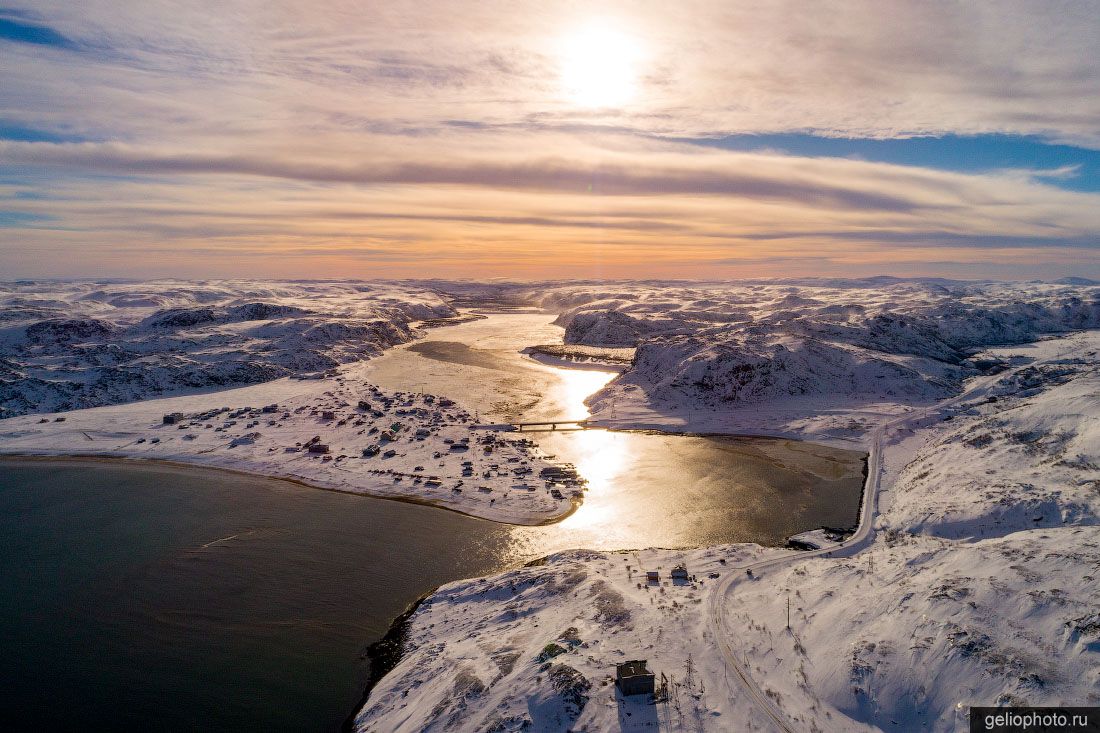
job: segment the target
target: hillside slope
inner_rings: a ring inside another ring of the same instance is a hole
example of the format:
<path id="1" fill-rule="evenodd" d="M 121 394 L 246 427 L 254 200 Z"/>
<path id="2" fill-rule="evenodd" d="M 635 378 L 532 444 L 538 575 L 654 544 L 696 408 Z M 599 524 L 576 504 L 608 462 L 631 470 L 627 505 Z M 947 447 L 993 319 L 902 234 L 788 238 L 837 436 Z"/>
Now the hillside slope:
<path id="1" fill-rule="evenodd" d="M 749 578 L 737 567 L 788 551 L 744 545 L 685 551 L 649 550 L 625 553 L 572 552 L 551 556 L 544 564 L 443 586 L 410 618 L 404 656 L 394 671 L 380 681 L 355 722 L 359 731 L 425 731 L 708 730 L 772 730 L 720 656 L 707 610 L 716 577 L 740 576 L 718 605 L 736 631 L 726 642 L 796 730 L 957 730 L 971 705 L 1100 705 L 1100 622 L 1095 603 L 1100 589 L 1100 334 L 1094 331 L 1026 346 L 994 349 L 981 357 L 1015 365 L 999 377 L 971 382 L 963 402 L 933 414 L 922 428 L 889 434 L 885 450 L 886 474 L 873 546 L 853 558 L 814 558 Z M 618 695 L 611 682 L 616 664 L 637 657 L 671 681 L 667 705 Z M 669 568 L 682 562 L 694 578 L 689 582 L 668 583 Z M 642 570 L 659 570 L 662 583 L 647 584 Z M 788 596 L 791 602 L 791 632 L 785 628 Z"/>
<path id="2" fill-rule="evenodd" d="M 88 408 L 189 391 L 233 387 L 321 371 L 374 356 L 386 348 L 413 339 L 412 321 L 454 316 L 455 311 L 434 292 L 420 287 L 387 284 L 234 281 L 125 283 L 107 282 L 25 282 L 0 284 L 0 417 Z"/>

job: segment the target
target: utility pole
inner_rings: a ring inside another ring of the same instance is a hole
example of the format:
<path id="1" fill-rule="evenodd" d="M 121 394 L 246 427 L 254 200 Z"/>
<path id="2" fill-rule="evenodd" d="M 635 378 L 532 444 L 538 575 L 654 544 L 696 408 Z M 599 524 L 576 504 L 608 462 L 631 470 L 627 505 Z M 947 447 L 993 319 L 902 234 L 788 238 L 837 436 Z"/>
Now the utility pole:
<path id="1" fill-rule="evenodd" d="M 788 590 L 787 597 L 787 630 L 791 630 L 790 621 L 790 594 Z"/>

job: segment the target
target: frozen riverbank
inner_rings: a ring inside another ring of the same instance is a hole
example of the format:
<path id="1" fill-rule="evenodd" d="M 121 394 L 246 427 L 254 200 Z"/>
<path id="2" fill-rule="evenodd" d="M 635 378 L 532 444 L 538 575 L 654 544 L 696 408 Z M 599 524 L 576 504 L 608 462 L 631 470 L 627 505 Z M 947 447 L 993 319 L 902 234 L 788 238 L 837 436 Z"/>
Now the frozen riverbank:
<path id="1" fill-rule="evenodd" d="M 851 526 L 858 498 L 859 457 L 851 441 L 829 447 L 785 441 L 651 435 L 602 431 L 508 432 L 485 426 L 520 420 L 587 417 L 584 399 L 614 375 L 606 371 L 569 369 L 543 364 L 520 352 L 533 342 L 547 343 L 562 333 L 546 314 L 501 314 L 431 330 L 423 339 L 390 350 L 368 362 L 342 368 L 315 379 L 282 379 L 250 387 L 54 414 L 23 416 L 0 421 L 0 454 L 93 455 L 188 463 L 287 478 L 312 486 L 434 505 L 497 521 L 533 525 L 563 519 L 562 534 L 573 547 L 695 546 L 738 539 L 783 545 L 787 536 L 822 526 Z"/>

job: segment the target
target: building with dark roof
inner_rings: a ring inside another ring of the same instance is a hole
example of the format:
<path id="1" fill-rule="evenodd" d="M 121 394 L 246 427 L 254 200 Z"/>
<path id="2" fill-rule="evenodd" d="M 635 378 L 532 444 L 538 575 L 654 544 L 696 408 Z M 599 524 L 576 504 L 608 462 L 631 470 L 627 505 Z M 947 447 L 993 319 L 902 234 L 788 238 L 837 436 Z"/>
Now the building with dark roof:
<path id="1" fill-rule="evenodd" d="M 646 660 L 630 660 L 616 666 L 616 685 L 624 696 L 644 694 L 653 694 L 655 690 L 655 675 L 646 668 Z"/>

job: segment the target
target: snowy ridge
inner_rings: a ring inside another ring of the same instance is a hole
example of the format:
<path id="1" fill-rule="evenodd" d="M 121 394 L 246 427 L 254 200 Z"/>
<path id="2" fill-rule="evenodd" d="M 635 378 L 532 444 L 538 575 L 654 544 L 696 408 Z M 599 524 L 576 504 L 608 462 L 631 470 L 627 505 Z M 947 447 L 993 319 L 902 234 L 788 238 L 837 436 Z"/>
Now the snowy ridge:
<path id="1" fill-rule="evenodd" d="M 412 322 L 455 316 L 455 311 L 435 293 L 424 288 L 394 284 L 231 281 L 128 283 L 102 282 L 21 282 L 0 284 L 0 417 L 87 408 L 200 389 L 220 389 L 327 370 L 339 365 L 362 360 L 414 337 Z"/>
<path id="2" fill-rule="evenodd" d="M 978 349 L 996 344 L 1029 342 L 1044 335 L 1100 326 L 1100 288 L 1092 285 L 1028 283 L 1021 284 L 872 278 L 860 281 L 766 281 L 732 284 L 641 284 L 630 289 L 566 285 L 531 294 L 543 307 L 568 306 L 557 322 L 566 328 L 566 343 L 638 347 L 633 367 L 588 400 L 596 422 L 616 426 L 696 423 L 705 411 L 710 428 L 722 428 L 723 417 L 745 407 L 785 400 L 814 400 L 812 411 L 858 403 L 929 403 L 956 392 L 964 380 L 992 367 L 969 358 Z"/>

